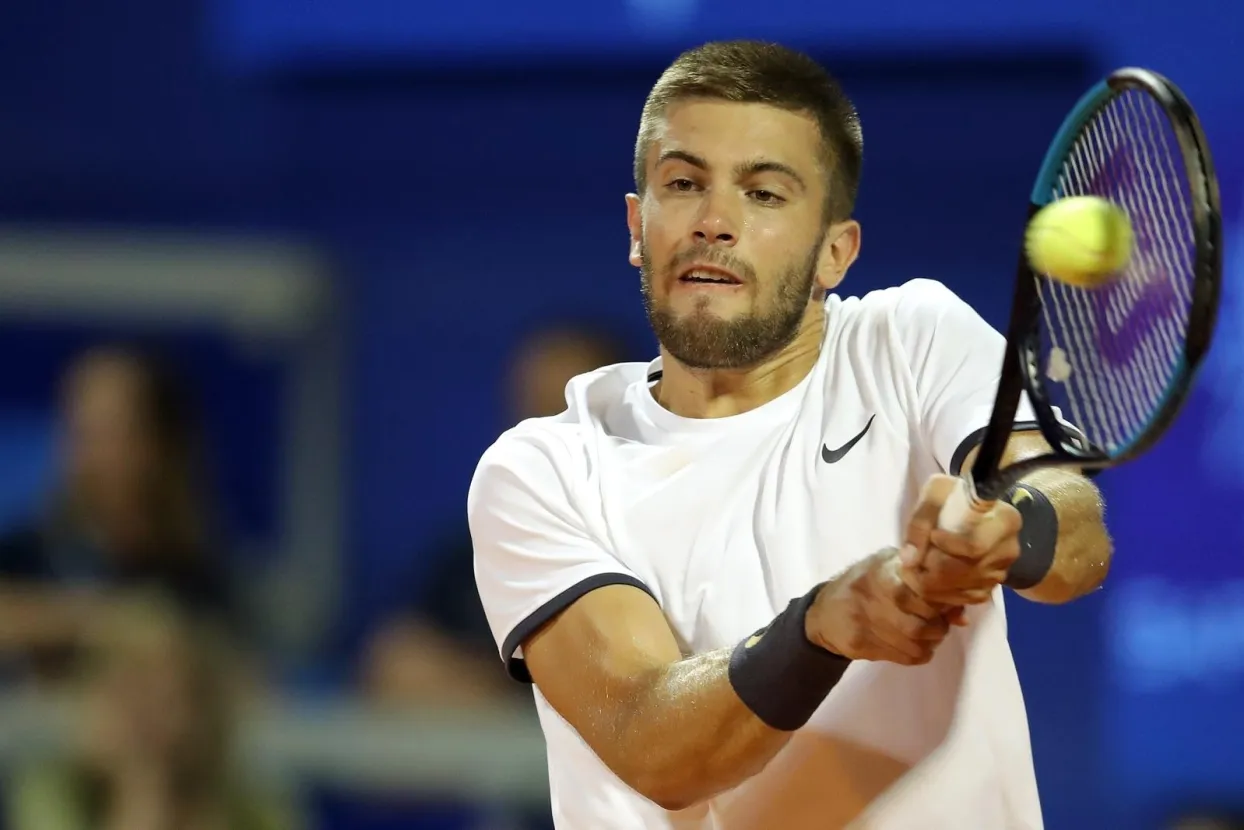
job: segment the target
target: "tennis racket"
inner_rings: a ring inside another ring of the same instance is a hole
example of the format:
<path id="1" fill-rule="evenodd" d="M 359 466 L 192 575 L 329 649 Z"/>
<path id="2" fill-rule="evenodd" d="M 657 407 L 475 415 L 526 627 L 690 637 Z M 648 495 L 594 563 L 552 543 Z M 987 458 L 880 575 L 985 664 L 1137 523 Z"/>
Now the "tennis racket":
<path id="1" fill-rule="evenodd" d="M 1220 196 L 1207 142 L 1194 111 L 1182 92 L 1168 79 L 1142 68 L 1118 69 L 1088 92 L 1068 115 L 1047 152 L 1031 194 L 1029 217 L 1056 199 L 1088 194 L 1108 199 L 1126 211 L 1133 226 L 1135 246 L 1125 269 L 1102 287 L 1076 288 L 1035 272 L 1021 252 L 1000 382 L 992 413 L 973 464 L 941 511 L 939 527 L 958 532 L 968 531 L 1004 492 L 1022 477 L 1041 467 L 1066 466 L 1090 471 L 1112 467 L 1138 457 L 1155 444 L 1173 423 L 1211 341 L 1219 298 L 1222 267 Z M 1052 452 L 1001 467 L 1021 396 L 1026 391 L 1039 428 Z"/>

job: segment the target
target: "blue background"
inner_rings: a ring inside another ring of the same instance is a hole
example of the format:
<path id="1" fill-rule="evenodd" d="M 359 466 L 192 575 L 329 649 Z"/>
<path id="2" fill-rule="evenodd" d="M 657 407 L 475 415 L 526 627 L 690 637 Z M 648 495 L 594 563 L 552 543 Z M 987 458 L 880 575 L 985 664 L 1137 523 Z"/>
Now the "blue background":
<path id="1" fill-rule="evenodd" d="M 1244 67 L 1244 7 L 1226 0 L 1017 4 L 970 0 L 879 2 L 833 7 L 801 0 L 648 0 L 414 3 L 391 0 L 119 0 L 112 4 L 46 0 L 0 6 L 0 112 L 0 221 L 21 223 L 208 228 L 299 236 L 322 246 L 335 261 L 349 321 L 348 603 L 331 657 L 345 655 L 364 629 L 414 587 L 399 581 L 418 543 L 461 521 L 467 482 L 479 454 L 503 426 L 498 393 L 505 352 L 528 323 L 552 316 L 600 319 L 630 334 L 636 357 L 652 353 L 626 251 L 622 195 L 630 186 L 630 149 L 646 90 L 677 49 L 717 35 L 768 36 L 809 47 L 840 76 L 862 112 L 867 151 L 859 216 L 865 227 L 864 255 L 845 288 L 856 293 L 923 275 L 945 281 L 997 325 L 1004 321 L 1025 197 L 1047 141 L 1081 91 L 1115 65 L 1141 64 L 1173 76 L 1199 108 L 1221 168 L 1232 265 L 1216 347 L 1193 400 L 1167 443 L 1135 465 L 1103 476 L 1119 552 L 1108 588 L 1067 608 L 1046 608 L 1013 601 L 1013 639 L 1027 696 L 1049 827 L 1148 826 L 1161 811 L 1204 798 L 1229 802 L 1244 793 L 1244 566 L 1241 562 L 1244 406 L 1241 278 L 1244 111 L 1237 82 Z M 204 387 L 231 520 L 252 537 L 270 533 L 275 521 L 273 441 L 281 368 L 204 335 L 183 339 L 182 355 Z M 0 377 L 0 402 L 16 435 L 44 435 L 57 367 L 96 332 L 5 324 L 0 350 L 26 355 Z M 9 484 L 0 488 L 0 511 L 39 481 L 39 463 L 4 451 Z"/>

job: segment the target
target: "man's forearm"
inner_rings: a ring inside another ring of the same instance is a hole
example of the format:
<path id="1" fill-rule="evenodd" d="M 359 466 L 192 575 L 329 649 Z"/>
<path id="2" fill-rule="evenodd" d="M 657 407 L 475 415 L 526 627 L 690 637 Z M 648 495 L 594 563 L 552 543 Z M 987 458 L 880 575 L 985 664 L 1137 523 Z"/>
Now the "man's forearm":
<path id="1" fill-rule="evenodd" d="M 926 663 L 945 630 L 936 611 L 911 594 L 896 572 L 897 550 L 872 556 L 794 600 L 768 624 L 733 647 L 684 658 L 676 638 L 651 596 L 631 586 L 608 586 L 589 593 L 529 638 L 523 646 L 526 665 L 546 701 L 574 728 L 607 767 L 633 789 L 669 810 L 681 810 L 736 786 L 761 770 L 814 713 L 849 668 L 852 659 L 886 659 L 907 664 Z M 900 634 L 873 641 L 867 621 L 876 619 Z"/>
<path id="2" fill-rule="evenodd" d="M 1056 604 L 1069 602 L 1094 590 L 1104 581 L 1109 569 L 1113 546 L 1104 522 L 1104 503 L 1100 492 L 1090 480 L 1080 474 L 1060 469 L 1037 470 L 1020 481 L 1041 491 L 1049 500 L 1057 515 L 1058 531 L 1054 559 L 1050 570 L 1038 584 L 1018 592 L 1023 596 L 1037 602 Z"/>
<path id="3" fill-rule="evenodd" d="M 732 649 L 723 649 L 679 661 L 652 673 L 635 685 L 631 701 L 612 725 L 615 735 L 604 761 L 635 789 L 667 809 L 681 809 L 728 790 L 760 771 L 786 743 L 792 733 L 772 728 L 759 719 L 738 697 L 728 677 Z"/>

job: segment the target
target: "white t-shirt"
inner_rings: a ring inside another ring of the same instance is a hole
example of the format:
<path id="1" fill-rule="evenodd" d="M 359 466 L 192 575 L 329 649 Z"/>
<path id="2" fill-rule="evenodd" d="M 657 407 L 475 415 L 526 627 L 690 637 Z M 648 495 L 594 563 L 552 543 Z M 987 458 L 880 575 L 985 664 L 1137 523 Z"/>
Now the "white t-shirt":
<path id="1" fill-rule="evenodd" d="M 935 472 L 955 472 L 988 423 L 998 379 L 1005 339 L 948 289 L 934 281 L 918 280 L 858 298 L 828 297 L 823 351 L 809 375 L 793 389 L 760 408 L 729 418 L 688 420 L 660 407 L 649 390 L 660 363 L 613 365 L 574 379 L 567 387 L 567 412 L 524 422 L 503 434 L 478 464 L 467 501 L 479 592 L 503 659 L 514 678 L 528 681 L 520 643 L 540 625 L 592 589 L 611 584 L 632 584 L 656 598 L 686 655 L 732 646 L 766 624 L 794 598 L 880 549 L 901 544 L 904 526 L 924 481 Z M 919 668 L 856 660 L 813 717 L 761 773 L 729 792 L 684 811 L 668 812 L 635 792 L 610 771 L 535 689 L 535 698 L 547 743 L 553 813 L 559 830 L 657 829 L 752 830 L 853 827 L 936 830 L 1039 828 L 1042 824 L 1023 701 L 1007 639 L 1001 590 L 991 603 L 969 609 L 970 626 L 953 629 L 930 663 Z M 1032 419 L 1026 400 L 1018 420 Z"/>

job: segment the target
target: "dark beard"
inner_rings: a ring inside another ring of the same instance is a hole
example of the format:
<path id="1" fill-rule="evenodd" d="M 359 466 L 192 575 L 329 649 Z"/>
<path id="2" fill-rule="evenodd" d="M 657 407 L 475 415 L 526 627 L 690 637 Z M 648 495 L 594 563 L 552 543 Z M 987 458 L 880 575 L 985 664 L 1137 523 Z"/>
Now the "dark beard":
<path id="1" fill-rule="evenodd" d="M 767 310 L 753 312 L 731 320 L 724 320 L 699 309 L 681 318 L 676 317 L 666 308 L 657 308 L 650 288 L 653 276 L 646 248 L 641 245 L 641 293 L 652 330 L 666 351 L 683 365 L 693 369 L 744 369 L 758 365 L 790 344 L 797 336 L 815 281 L 817 261 L 821 246 L 819 240 L 801 263 L 788 268 L 780 274 L 777 289 Z M 721 258 L 708 255 L 696 258 L 709 263 Z"/>

